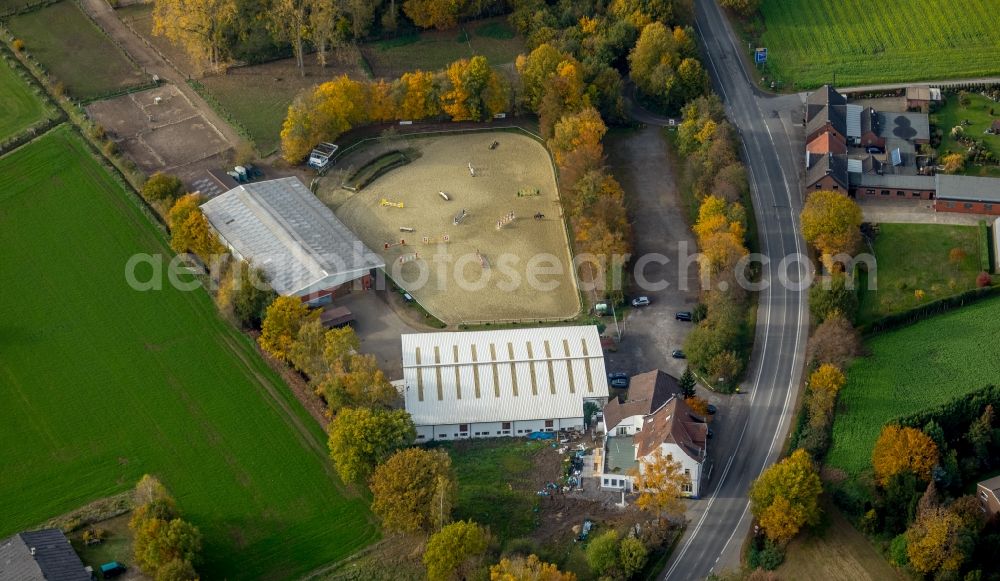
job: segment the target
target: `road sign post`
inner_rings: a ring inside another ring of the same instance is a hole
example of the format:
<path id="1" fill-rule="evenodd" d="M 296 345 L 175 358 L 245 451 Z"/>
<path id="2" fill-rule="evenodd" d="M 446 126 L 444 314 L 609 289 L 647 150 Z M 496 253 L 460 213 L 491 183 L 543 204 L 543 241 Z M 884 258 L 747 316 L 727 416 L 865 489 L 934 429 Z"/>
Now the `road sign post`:
<path id="1" fill-rule="evenodd" d="M 767 55 L 768 49 L 765 47 L 760 47 L 755 50 L 754 56 L 755 64 L 760 65 L 767 63 Z"/>

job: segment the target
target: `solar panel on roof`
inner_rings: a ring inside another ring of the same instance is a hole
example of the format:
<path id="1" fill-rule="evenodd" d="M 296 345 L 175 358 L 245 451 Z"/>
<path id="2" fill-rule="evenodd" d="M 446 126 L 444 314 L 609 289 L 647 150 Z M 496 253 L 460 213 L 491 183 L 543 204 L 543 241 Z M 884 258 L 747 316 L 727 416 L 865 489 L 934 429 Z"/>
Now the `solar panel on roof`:
<path id="1" fill-rule="evenodd" d="M 902 161 L 902 156 L 900 148 L 895 148 L 897 149 L 893 149 L 891 153 L 892 163 L 893 166 L 901 166 L 903 162 Z"/>

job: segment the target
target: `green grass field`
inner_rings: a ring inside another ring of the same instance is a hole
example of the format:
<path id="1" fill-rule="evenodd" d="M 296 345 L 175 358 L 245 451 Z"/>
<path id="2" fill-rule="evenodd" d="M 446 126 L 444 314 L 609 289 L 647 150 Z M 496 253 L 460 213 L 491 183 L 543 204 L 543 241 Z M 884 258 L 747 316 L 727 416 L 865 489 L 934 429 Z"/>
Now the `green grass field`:
<path id="1" fill-rule="evenodd" d="M 1000 378 L 1000 351 L 995 340 L 1000 334 L 1000 297 L 982 301 L 910 326 L 880 335 L 866 342 L 871 355 L 855 360 L 848 370 L 848 382 L 841 392 L 837 415 L 834 422 L 831 448 L 826 459 L 827 465 L 842 469 L 850 475 L 857 475 L 869 468 L 872 449 L 882 427 L 889 420 L 940 404 L 969 391 L 994 383 Z"/>
<path id="2" fill-rule="evenodd" d="M 776 80 L 784 82 L 788 89 L 811 88 L 834 81 L 840 86 L 976 77 L 1000 74 L 1000 0 L 936 0 L 893 2 L 870 0 L 764 0 L 761 6 L 765 29 L 757 46 L 768 47 L 769 70 Z"/>
<path id="3" fill-rule="evenodd" d="M 458 495 L 454 510 L 454 519 L 470 519 L 489 527 L 502 543 L 512 539 L 529 535 L 536 526 L 534 509 L 538 502 L 535 488 L 530 484 L 535 455 L 548 444 L 510 438 L 439 444 L 450 454 L 458 481 Z"/>
<path id="4" fill-rule="evenodd" d="M 880 230 L 875 241 L 875 253 L 877 260 L 877 289 L 861 293 L 858 323 L 865 324 L 890 314 L 907 310 L 922 304 L 966 291 L 975 287 L 975 279 L 979 272 L 979 229 L 974 226 L 907 224 L 880 224 Z M 950 262 L 950 250 L 960 247 L 966 257 L 957 262 Z M 915 293 L 923 290 L 924 298 L 919 300 Z"/>
<path id="5" fill-rule="evenodd" d="M 48 7 L 8 19 L 7 25 L 16 37 L 23 40 L 27 51 L 38 60 L 52 76 L 62 82 L 69 95 L 79 99 L 87 99 L 115 90 L 142 83 L 147 79 L 142 71 L 136 68 L 126 57 L 81 11 L 75 2 L 64 1 Z"/>
<path id="6" fill-rule="evenodd" d="M 256 353 L 251 341 L 222 320 L 206 291 L 180 292 L 166 283 L 162 291 L 136 292 L 125 283 L 125 263 L 136 253 L 171 255 L 164 239 L 110 175 L 91 158 L 80 137 L 64 126 L 0 159 L 0 244 L 6 256 L 0 263 L 0 353 L 0 399 L 3 403 L 0 439 L 0 538 L 91 501 L 128 489 L 146 472 L 159 476 L 178 501 L 183 514 L 202 529 L 205 540 L 202 579 L 290 578 L 344 557 L 373 541 L 378 535 L 363 498 L 346 495 L 327 460 L 324 432 Z"/>
<path id="7" fill-rule="evenodd" d="M 514 33 L 502 16 L 464 24 L 461 30 L 438 31 L 432 30 L 367 44 L 362 47 L 362 52 L 371 65 L 375 77 L 393 79 L 408 71 L 419 69 L 428 71 L 441 70 L 453 61 L 478 55 L 484 55 L 493 67 L 512 64 L 518 54 L 525 51 L 524 41 Z"/>
<path id="8" fill-rule="evenodd" d="M 31 88 L 23 79 L 19 78 L 16 71 L 7 63 L 0 59 L 0 101 L 3 105 L 0 109 L 0 140 L 13 136 L 46 117 L 46 109 L 39 98 L 33 93 Z"/>
<path id="9" fill-rule="evenodd" d="M 967 120 L 972 124 L 963 127 L 966 135 L 983 143 L 993 154 L 996 158 L 1000 159 L 1000 135 L 986 134 L 985 131 L 990 128 L 993 120 L 1000 119 L 1000 104 L 978 94 L 969 93 L 970 105 L 961 106 L 957 95 L 949 95 L 946 104 L 932 116 L 932 123 L 942 131 L 942 140 L 938 153 L 943 155 L 949 152 L 964 151 L 966 147 L 957 142 L 951 134 L 952 128 L 960 125 Z M 971 175 L 1000 177 L 1000 165 L 981 166 L 968 164 L 964 173 Z"/>

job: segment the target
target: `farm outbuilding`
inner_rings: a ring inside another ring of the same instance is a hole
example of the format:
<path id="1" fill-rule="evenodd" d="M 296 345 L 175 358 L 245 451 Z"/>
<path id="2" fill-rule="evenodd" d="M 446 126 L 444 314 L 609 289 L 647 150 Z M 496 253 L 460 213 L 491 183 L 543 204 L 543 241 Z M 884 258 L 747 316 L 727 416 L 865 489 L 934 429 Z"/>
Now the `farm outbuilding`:
<path id="1" fill-rule="evenodd" d="M 935 176 L 937 193 L 935 204 L 935 211 L 996 215 L 1000 215 L 1000 178 L 939 174 Z"/>
<path id="2" fill-rule="evenodd" d="M 0 540 L 0 581 L 90 581 L 91 575 L 86 569 L 67 538 L 60 529 L 42 529 L 44 530 L 22 532 L 6 539 Z"/>
<path id="3" fill-rule="evenodd" d="M 328 304 L 336 294 L 349 289 L 351 283 L 362 289 L 371 288 L 373 271 L 385 266 L 384 261 L 373 252 L 326 207 L 298 178 L 290 177 L 241 185 L 202 204 L 201 208 L 222 241 L 235 256 L 248 260 L 267 274 L 275 291 L 282 295 L 297 296 L 314 305 Z"/>
<path id="4" fill-rule="evenodd" d="M 403 389 L 406 407 L 416 427 L 418 442 L 486 437 L 525 436 L 533 432 L 552 432 L 584 429 L 584 404 L 589 400 L 602 407 L 609 395 L 603 352 L 596 326 L 575 326 L 490 331 L 426 333 L 402 335 Z"/>

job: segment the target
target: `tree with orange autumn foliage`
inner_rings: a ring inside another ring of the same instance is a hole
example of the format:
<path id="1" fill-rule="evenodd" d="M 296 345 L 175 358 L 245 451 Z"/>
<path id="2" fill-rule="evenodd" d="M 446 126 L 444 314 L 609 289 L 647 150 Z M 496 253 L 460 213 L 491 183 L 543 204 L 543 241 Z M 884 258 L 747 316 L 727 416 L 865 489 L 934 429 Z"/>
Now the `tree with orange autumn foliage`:
<path id="1" fill-rule="evenodd" d="M 208 262 L 213 255 L 225 253 L 226 249 L 222 244 L 199 207 L 202 200 L 199 194 L 193 193 L 181 197 L 173 205 L 168 215 L 168 222 L 170 226 L 171 235 L 170 246 L 176 253 L 191 252 L 199 256 L 203 261 Z"/>
<path id="2" fill-rule="evenodd" d="M 554 564 L 543 562 L 536 555 L 532 554 L 527 557 L 517 556 L 502 559 L 499 563 L 490 568 L 490 581 L 577 581 L 576 575 L 570 572 L 561 572 Z"/>
<path id="3" fill-rule="evenodd" d="M 850 254 L 857 249 L 861 240 L 860 226 L 863 220 L 862 211 L 855 201 L 840 193 L 832 191 L 817 191 L 809 194 L 801 214 L 803 238 L 820 252 L 825 266 L 830 270 L 834 266 L 832 256 L 843 253 Z"/>
<path id="4" fill-rule="evenodd" d="M 939 451 L 936 444 L 928 435 L 917 429 L 887 424 L 882 430 L 873 450 L 872 461 L 876 479 L 884 487 L 892 477 L 903 472 L 910 472 L 925 481 L 929 480 L 933 469 L 939 459 Z"/>
<path id="5" fill-rule="evenodd" d="M 399 81 L 401 96 L 398 112 L 400 119 L 407 120 L 425 119 L 441 114 L 436 76 L 434 73 L 418 70 L 403 74 Z"/>
<path id="6" fill-rule="evenodd" d="M 435 28 L 439 30 L 446 30 L 457 26 L 459 19 L 467 8 L 469 4 L 468 0 L 406 0 L 403 4 L 403 11 L 416 25 L 422 28 Z"/>

